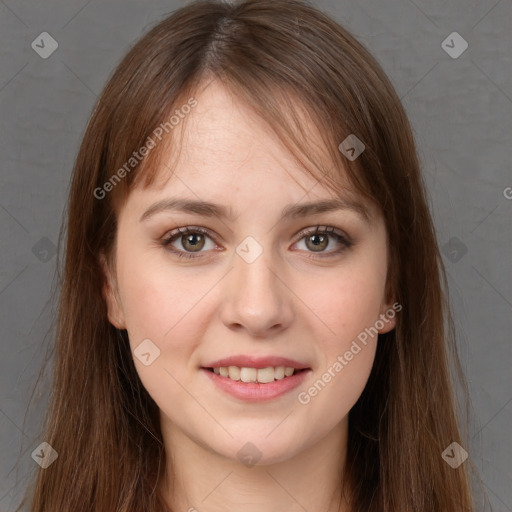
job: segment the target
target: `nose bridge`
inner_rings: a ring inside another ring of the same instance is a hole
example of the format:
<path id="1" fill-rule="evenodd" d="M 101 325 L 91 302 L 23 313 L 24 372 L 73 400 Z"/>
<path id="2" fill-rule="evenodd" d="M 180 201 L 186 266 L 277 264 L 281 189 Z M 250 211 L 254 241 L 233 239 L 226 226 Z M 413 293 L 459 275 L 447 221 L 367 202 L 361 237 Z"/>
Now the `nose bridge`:
<path id="1" fill-rule="evenodd" d="M 277 299 L 276 293 L 280 293 L 276 289 L 277 279 L 275 270 L 272 269 L 272 258 L 267 255 L 268 251 L 256 257 L 253 261 L 245 259 L 239 254 L 235 261 L 235 271 L 234 276 L 237 281 L 237 290 L 241 293 L 240 298 L 246 300 L 252 298 L 259 300 L 259 295 L 263 295 L 267 303 Z"/>
<path id="2" fill-rule="evenodd" d="M 225 299 L 223 313 L 223 320 L 228 325 L 243 326 L 254 334 L 261 334 L 270 329 L 284 328 L 291 321 L 292 309 L 290 302 L 290 296 L 279 275 L 280 266 L 277 258 L 273 259 L 271 249 L 264 249 L 253 237 L 247 237 L 237 248 L 234 258 L 234 265 Z"/>
<path id="3" fill-rule="evenodd" d="M 249 243 L 241 244 L 237 250 L 237 256 L 235 260 L 234 278 L 236 282 L 235 288 L 238 302 L 251 310 L 263 312 L 266 310 L 275 309 L 276 305 L 280 301 L 279 296 L 282 290 L 278 290 L 276 273 L 272 268 L 272 258 L 269 256 L 270 250 L 263 251 L 259 255 L 254 252 L 258 249 Z M 241 252 L 249 246 L 249 252 L 245 255 Z"/>

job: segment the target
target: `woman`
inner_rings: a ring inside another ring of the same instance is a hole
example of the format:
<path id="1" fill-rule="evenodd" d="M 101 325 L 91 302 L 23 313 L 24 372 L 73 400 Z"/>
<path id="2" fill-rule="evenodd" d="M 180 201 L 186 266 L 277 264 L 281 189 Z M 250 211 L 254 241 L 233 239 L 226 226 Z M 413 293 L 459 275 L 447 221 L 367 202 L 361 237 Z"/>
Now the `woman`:
<path id="1" fill-rule="evenodd" d="M 56 345 L 53 391 L 44 438 L 59 457 L 39 472 L 31 496 L 31 511 L 293 510 L 326 511 L 473 511 L 466 441 L 458 424 L 449 364 L 465 385 L 455 348 L 446 296 L 445 279 L 409 122 L 392 86 L 373 56 L 344 29 L 304 1 L 247 0 L 234 5 L 203 0 L 179 9 L 144 36 L 123 59 L 99 99 L 76 159 L 69 200 L 67 241 Z"/>

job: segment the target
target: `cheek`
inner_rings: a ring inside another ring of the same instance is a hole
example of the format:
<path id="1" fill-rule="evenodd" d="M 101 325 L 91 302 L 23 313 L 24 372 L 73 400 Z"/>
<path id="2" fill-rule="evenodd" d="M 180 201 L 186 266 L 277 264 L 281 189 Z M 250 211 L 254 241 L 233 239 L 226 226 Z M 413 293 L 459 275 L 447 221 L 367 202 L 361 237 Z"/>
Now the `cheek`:
<path id="1" fill-rule="evenodd" d="M 385 287 L 386 275 L 385 270 L 386 260 L 377 256 L 381 253 L 375 249 L 374 253 L 369 251 L 339 269 L 337 273 L 329 278 L 322 278 L 313 293 L 309 293 L 309 303 L 314 305 L 314 312 L 321 320 L 317 338 L 321 344 L 320 366 L 313 382 L 308 383 L 308 387 L 302 389 L 298 401 L 307 412 L 308 418 L 325 417 L 325 428 L 332 428 L 347 414 L 361 396 L 373 367 L 378 338 L 371 329 L 379 318 Z"/>
<path id="2" fill-rule="evenodd" d="M 205 296 L 212 285 L 207 277 L 199 280 L 186 273 L 171 272 L 168 266 L 156 264 L 138 264 L 136 260 L 120 268 L 122 283 L 121 296 L 128 332 L 132 332 L 135 336 L 152 337 L 164 343 L 174 338 L 173 334 L 181 329 L 186 325 L 190 325 L 190 318 L 197 314 L 202 305 L 201 298 Z"/>
<path id="3" fill-rule="evenodd" d="M 175 316 L 179 315 L 180 304 L 183 305 L 183 301 L 176 300 L 178 294 L 176 283 L 171 284 L 164 274 L 160 272 L 154 272 L 149 268 L 140 268 L 136 271 L 128 271 L 123 282 L 124 286 L 121 293 L 127 328 L 128 332 L 133 334 L 134 338 L 140 336 L 160 339 L 173 325 Z M 176 308 L 171 309 L 166 306 L 170 303 L 175 304 Z"/>
<path id="4" fill-rule="evenodd" d="M 206 313 L 204 309 L 206 302 L 200 300 L 212 285 L 204 280 L 199 281 L 176 272 L 172 273 L 161 265 L 149 264 L 147 259 L 134 257 L 119 264 L 120 289 L 127 330 L 137 372 L 144 387 L 161 409 L 165 409 L 166 404 L 174 404 L 182 408 L 186 406 L 184 391 L 179 384 L 187 382 L 191 356 L 202 336 L 201 332 L 202 326 L 197 320 Z M 152 361 L 148 366 L 136 354 L 143 353 L 138 347 L 150 340 L 149 349 Z"/>
<path id="5" fill-rule="evenodd" d="M 300 390 L 298 401 L 301 407 L 305 407 L 309 418 L 325 416 L 325 412 L 329 410 L 326 426 L 332 427 L 347 414 L 359 398 L 365 387 L 373 366 L 378 338 L 371 329 L 379 318 L 382 299 L 385 287 L 385 275 L 382 262 L 362 258 L 352 264 L 340 268 L 337 273 L 307 281 L 316 283 L 314 287 L 302 288 L 302 297 L 308 297 L 304 301 L 311 310 L 309 317 L 316 333 L 318 359 L 319 363 L 314 380 Z"/>
<path id="6" fill-rule="evenodd" d="M 367 383 L 374 362 L 376 343 L 369 343 L 365 346 L 359 343 L 359 347 L 350 344 L 347 351 L 340 351 L 323 370 L 318 372 L 317 378 L 308 384 L 309 386 L 301 390 L 298 397 L 299 407 L 303 407 L 303 413 L 312 423 L 320 418 L 322 423 L 322 430 L 327 431 L 334 427 L 342 418 L 346 417 L 361 395 Z M 350 362 L 346 356 L 347 352 L 353 353 Z"/>
<path id="7" fill-rule="evenodd" d="M 128 335 L 136 367 L 144 386 L 159 405 L 167 401 L 180 399 L 180 387 L 177 382 L 186 382 L 197 361 L 193 356 L 205 335 L 205 331 L 211 318 L 211 292 L 218 280 L 218 276 L 208 275 L 199 278 L 192 272 L 171 272 L 169 262 L 152 261 L 143 254 L 139 256 L 132 253 L 130 260 L 120 261 L 118 268 L 121 295 Z M 148 339 L 159 349 L 158 357 L 147 367 L 137 359 L 137 351 L 142 341 Z"/>
<path id="8" fill-rule="evenodd" d="M 324 428 L 332 428 L 346 415 L 358 400 L 366 385 L 374 363 L 378 337 L 372 329 L 378 319 L 385 282 L 378 272 L 367 271 L 362 273 L 348 272 L 340 272 L 336 279 L 326 280 L 323 293 L 319 290 L 309 296 L 315 315 L 311 317 L 318 327 L 316 331 L 317 351 L 319 366 L 316 370 L 314 379 L 301 389 L 297 398 L 301 407 L 305 407 L 306 415 L 312 421 L 316 418 L 325 418 Z"/>
<path id="9" fill-rule="evenodd" d="M 335 349 L 340 350 L 366 328 L 372 326 L 379 317 L 385 286 L 385 277 L 378 266 L 359 264 L 344 268 L 340 267 L 338 271 L 323 275 L 319 274 L 316 279 L 307 279 L 298 289 L 297 295 L 302 299 L 301 303 L 318 327 L 317 331 L 322 333 L 321 339 L 326 340 L 330 354 Z"/>

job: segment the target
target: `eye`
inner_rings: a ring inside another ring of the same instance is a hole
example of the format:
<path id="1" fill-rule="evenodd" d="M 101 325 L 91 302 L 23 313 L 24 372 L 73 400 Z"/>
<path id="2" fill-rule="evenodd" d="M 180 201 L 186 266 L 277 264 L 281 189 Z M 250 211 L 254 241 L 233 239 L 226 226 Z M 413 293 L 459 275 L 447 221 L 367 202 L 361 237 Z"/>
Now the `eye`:
<path id="1" fill-rule="evenodd" d="M 162 245 L 181 258 L 193 259 L 192 258 L 200 257 L 193 254 L 194 253 L 199 253 L 205 246 L 205 238 L 211 238 L 209 230 L 199 227 L 190 226 L 183 228 L 179 228 L 175 230 L 162 240 Z M 176 249 L 172 244 L 177 240 L 185 250 Z"/>
<path id="2" fill-rule="evenodd" d="M 322 258 L 335 256 L 354 244 L 347 236 L 330 226 L 318 226 L 313 229 L 309 228 L 302 231 L 298 234 L 299 240 L 297 243 L 304 241 L 307 252 L 318 253 L 318 255 L 312 255 L 307 257 L 314 258 Z M 189 259 L 198 258 L 206 244 L 206 239 L 212 240 L 212 236 L 209 230 L 200 227 L 192 226 L 188 226 L 183 228 L 178 228 L 161 240 L 160 244 L 179 257 Z M 326 251 L 324 250 L 332 245 L 340 245 L 337 249 Z M 175 247 L 174 242 L 179 242 L 183 250 Z M 216 246 L 214 242 L 210 249 L 215 249 Z"/>
<path id="3" fill-rule="evenodd" d="M 321 253 L 318 255 L 307 256 L 313 258 L 320 258 L 331 257 L 339 254 L 346 249 L 351 247 L 353 243 L 348 237 L 331 226 L 318 226 L 314 229 L 309 228 L 300 232 L 298 236 L 301 237 L 298 243 L 303 241 L 307 251 L 314 253 Z M 324 250 L 333 245 L 342 245 L 336 249 L 328 251 Z M 334 239 L 334 243 L 330 242 Z"/>

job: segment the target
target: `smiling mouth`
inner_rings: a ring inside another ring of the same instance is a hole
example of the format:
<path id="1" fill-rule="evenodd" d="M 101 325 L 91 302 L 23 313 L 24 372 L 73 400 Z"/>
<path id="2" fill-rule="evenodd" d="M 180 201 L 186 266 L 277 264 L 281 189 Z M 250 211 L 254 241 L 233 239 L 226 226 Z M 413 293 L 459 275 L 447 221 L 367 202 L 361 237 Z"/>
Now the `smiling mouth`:
<path id="1" fill-rule="evenodd" d="M 308 371 L 310 368 L 298 369 L 291 367 L 280 366 L 274 367 L 257 368 L 245 367 L 229 366 L 225 367 L 205 368 L 205 369 L 218 375 L 234 381 L 239 381 L 247 383 L 260 383 L 262 384 L 274 382 L 276 380 L 282 380 L 301 372 Z"/>

